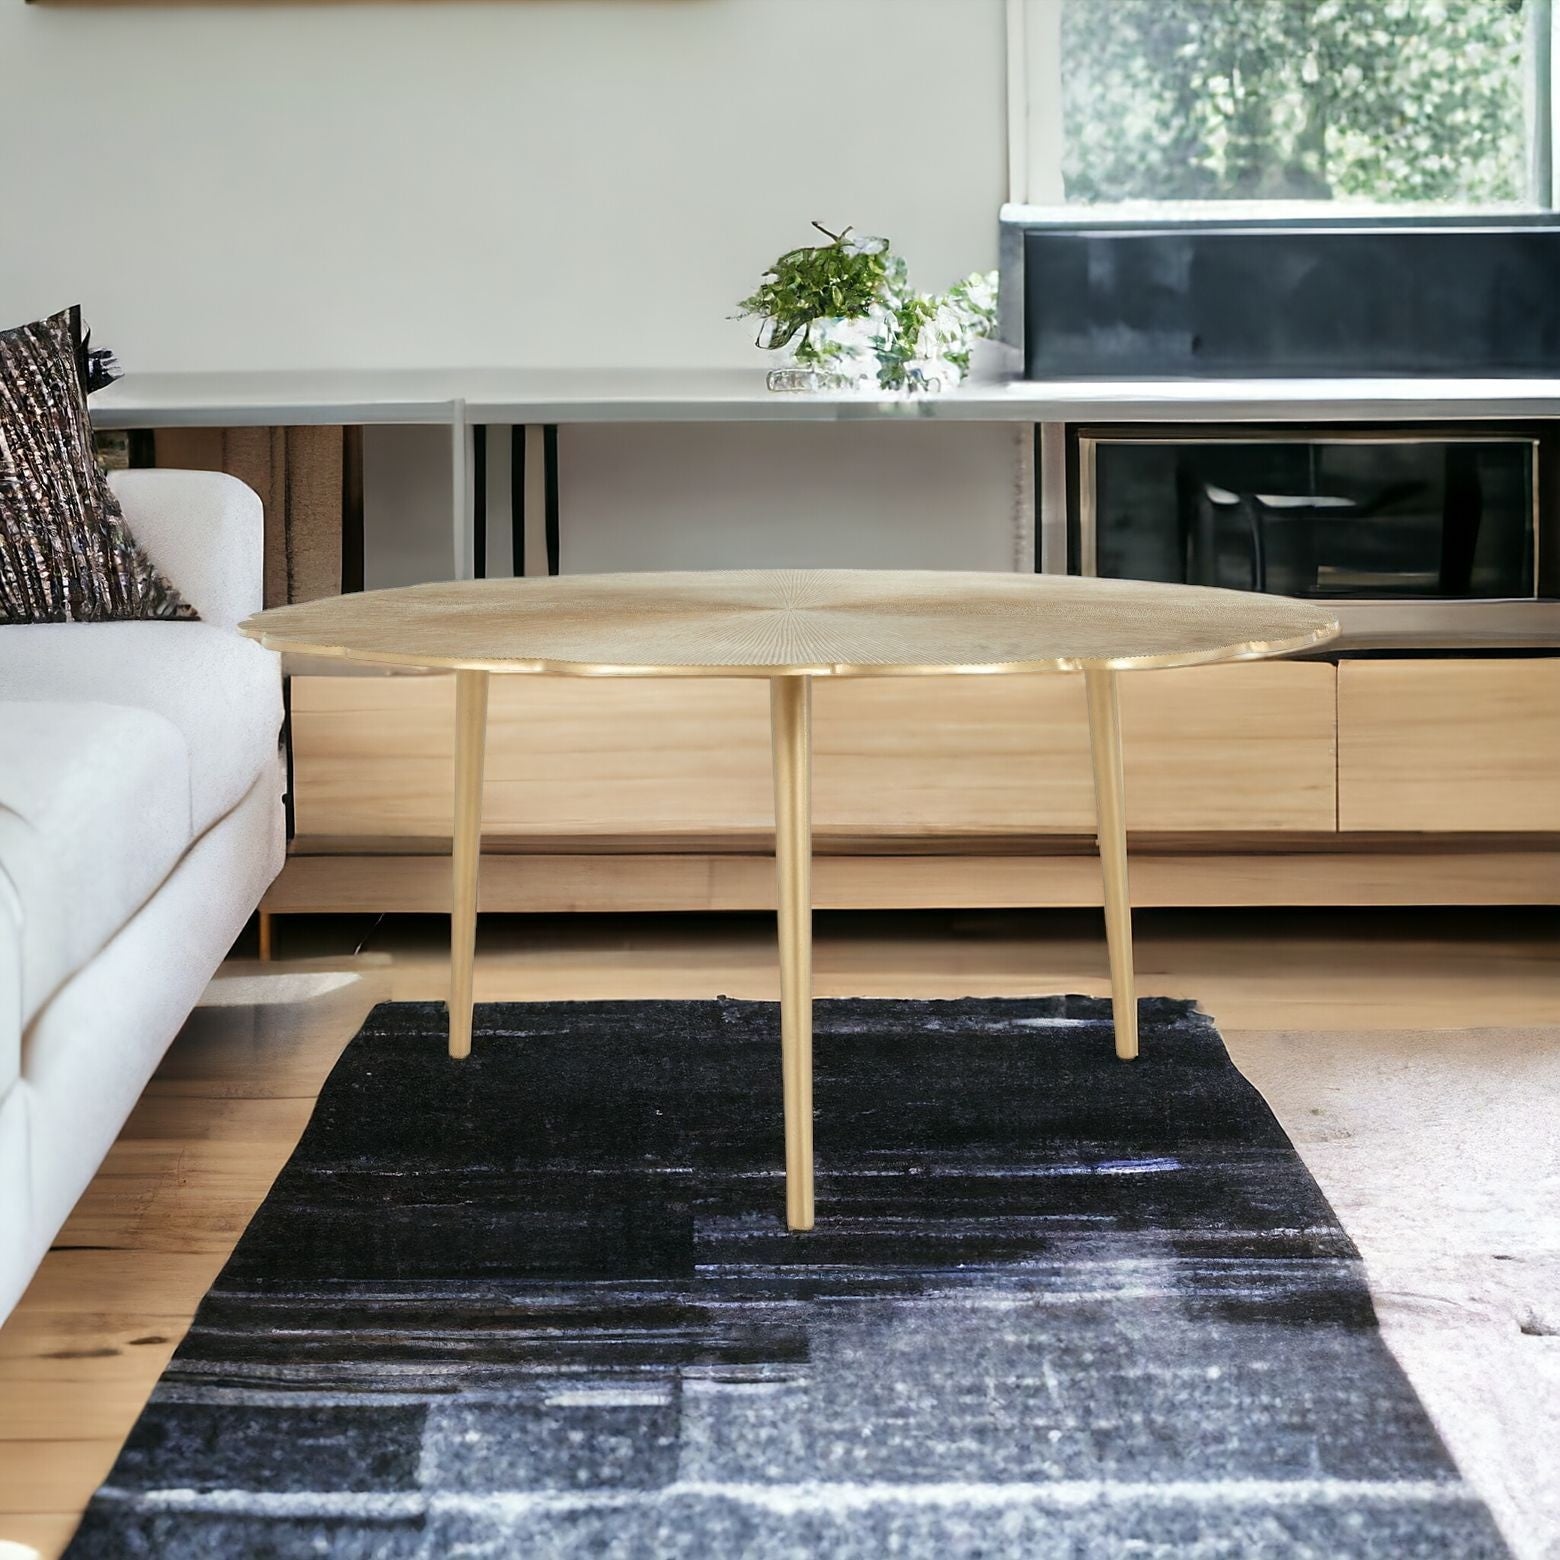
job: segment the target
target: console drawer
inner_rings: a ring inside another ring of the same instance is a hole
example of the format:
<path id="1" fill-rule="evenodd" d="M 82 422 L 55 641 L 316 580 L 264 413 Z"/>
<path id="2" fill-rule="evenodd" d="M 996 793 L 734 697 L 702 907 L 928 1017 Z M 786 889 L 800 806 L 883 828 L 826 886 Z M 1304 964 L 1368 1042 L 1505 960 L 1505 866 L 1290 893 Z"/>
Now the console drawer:
<path id="1" fill-rule="evenodd" d="M 1560 830 L 1560 658 L 1345 660 L 1338 667 L 1339 769 L 1339 827 L 1346 831 L 1397 831 L 1536 832 Z"/>
<path id="2" fill-rule="evenodd" d="M 499 678 L 491 686 L 484 822 L 487 836 L 752 837 L 772 829 L 767 686 L 759 680 Z M 1077 676 L 820 679 L 815 685 L 814 824 L 819 833 L 896 837 L 1093 832 L 1094 804 L 1082 679 Z M 1335 828 L 1334 669 L 1328 664 L 1294 662 L 1128 673 L 1120 678 L 1130 827 L 1139 831 L 1329 831 Z M 300 839 L 445 838 L 450 834 L 454 681 L 448 677 L 310 677 L 292 681 L 295 826 Z"/>

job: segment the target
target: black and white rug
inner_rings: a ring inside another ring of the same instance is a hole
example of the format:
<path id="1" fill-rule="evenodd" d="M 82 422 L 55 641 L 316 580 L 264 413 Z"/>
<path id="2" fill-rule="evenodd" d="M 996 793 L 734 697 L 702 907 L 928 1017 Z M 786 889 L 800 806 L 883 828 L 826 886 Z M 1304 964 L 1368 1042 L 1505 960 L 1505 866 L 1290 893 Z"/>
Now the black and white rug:
<path id="1" fill-rule="evenodd" d="M 817 1014 L 818 1229 L 802 1237 L 784 1231 L 776 1008 L 732 1001 L 498 1005 L 479 1008 L 474 1056 L 447 1059 L 439 1006 L 377 1008 L 335 1068 L 299 1147 L 208 1297 L 68 1552 L 74 1559 L 297 1557 L 830 1557 L 1374 1557 L 1472 1560 L 1507 1554 L 1485 1509 L 1463 1481 L 1379 1334 L 1356 1252 L 1271 1112 L 1233 1066 L 1212 1023 L 1186 1003 L 1144 1002 L 1142 1059 L 1115 1060 L 1106 1003 L 1079 999 L 821 1002 Z"/>

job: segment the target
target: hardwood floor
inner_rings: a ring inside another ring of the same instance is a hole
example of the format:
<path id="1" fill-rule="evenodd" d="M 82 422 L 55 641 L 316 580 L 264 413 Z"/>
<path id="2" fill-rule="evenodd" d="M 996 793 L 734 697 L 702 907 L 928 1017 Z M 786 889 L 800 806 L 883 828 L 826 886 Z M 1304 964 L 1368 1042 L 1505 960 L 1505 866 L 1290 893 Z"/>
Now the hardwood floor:
<path id="1" fill-rule="evenodd" d="M 216 1273 L 297 1140 L 333 1061 L 375 1001 L 442 997 L 444 923 L 431 917 L 390 921 L 284 920 L 277 927 L 277 963 L 229 962 L 168 1056 L 14 1315 L 0 1330 L 0 1537 L 56 1556 Z M 1560 915 L 1555 912 L 1258 912 L 1144 913 L 1138 919 L 1139 991 L 1197 997 L 1226 1032 L 1444 1029 L 1552 1024 L 1560 1019 Z M 777 985 L 771 925 L 766 917 L 491 918 L 483 924 L 476 979 L 477 998 L 775 996 Z M 816 947 L 818 995 L 945 995 L 1106 990 L 1104 943 L 1097 915 L 1054 913 L 820 915 Z"/>

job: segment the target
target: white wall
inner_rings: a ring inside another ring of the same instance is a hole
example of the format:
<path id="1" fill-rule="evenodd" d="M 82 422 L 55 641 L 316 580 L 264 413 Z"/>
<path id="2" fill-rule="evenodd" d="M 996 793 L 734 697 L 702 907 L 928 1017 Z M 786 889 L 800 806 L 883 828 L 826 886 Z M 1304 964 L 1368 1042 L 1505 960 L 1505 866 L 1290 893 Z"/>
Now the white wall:
<path id="1" fill-rule="evenodd" d="M 899 567 L 1009 569 L 1014 565 L 1010 520 L 1014 429 L 1010 425 L 894 424 L 821 425 L 806 431 L 780 426 L 737 425 L 713 440 L 699 430 L 658 427 L 613 430 L 585 427 L 560 431 L 562 566 L 569 573 L 621 568 L 774 567 Z"/>
<path id="2" fill-rule="evenodd" d="M 927 287 L 995 262 L 995 216 L 1005 188 L 1002 0 L 427 0 L 423 3 L 94 7 L 0 0 L 0 191 L 4 192 L 0 287 L 6 316 L 32 316 L 82 297 L 101 336 L 142 369 L 746 362 L 747 327 L 724 318 L 774 253 L 807 237 L 810 217 L 891 234 Z"/>
<path id="3" fill-rule="evenodd" d="M 1003 0 L 514 0 L 99 7 L 0 0 L 0 319 L 17 322 L 80 299 L 97 338 L 138 369 L 592 364 L 764 364 L 731 309 L 777 251 L 808 239 L 808 218 L 890 234 L 926 288 L 996 262 L 996 212 L 1006 189 Z M 744 485 L 702 499 L 718 513 L 757 495 L 755 513 L 784 513 L 790 477 L 828 468 L 835 485 L 808 498 L 826 555 L 831 524 L 872 534 L 871 557 L 898 562 L 913 487 L 922 513 L 948 499 L 982 560 L 1007 556 L 1012 470 L 965 490 L 994 442 L 988 429 L 951 430 L 950 482 L 927 492 L 916 460 L 900 471 L 871 432 L 775 427 L 756 437 L 786 442 L 787 456 L 724 464 L 722 480 Z M 641 481 L 644 434 L 565 441 L 565 503 L 600 542 L 610 519 L 634 511 L 684 559 L 702 550 L 661 475 Z M 369 483 L 384 496 L 374 527 L 386 544 L 421 516 L 393 509 L 400 483 Z M 697 490 L 707 465 L 685 439 L 679 459 Z M 577 463 L 591 445 L 589 484 Z M 854 534 L 840 554 L 864 551 Z"/>

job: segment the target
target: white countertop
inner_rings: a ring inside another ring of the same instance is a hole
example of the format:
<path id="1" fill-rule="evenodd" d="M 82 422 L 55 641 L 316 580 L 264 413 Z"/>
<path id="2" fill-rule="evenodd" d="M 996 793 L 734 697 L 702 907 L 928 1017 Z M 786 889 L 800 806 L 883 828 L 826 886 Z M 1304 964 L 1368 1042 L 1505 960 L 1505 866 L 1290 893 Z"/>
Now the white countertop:
<path id="1" fill-rule="evenodd" d="M 90 396 L 89 410 L 97 428 L 399 423 L 451 424 L 459 420 L 459 400 L 453 375 L 404 370 L 294 371 L 132 373 Z"/>
<path id="2" fill-rule="evenodd" d="M 946 395 L 788 394 L 767 391 L 764 361 L 748 369 L 468 369 L 132 373 L 91 398 L 92 419 L 100 427 L 287 425 L 343 423 L 506 424 L 609 422 L 839 421 L 909 419 L 1014 422 L 1430 421 L 1560 416 L 1560 379 L 1335 379 L 974 381 Z"/>

